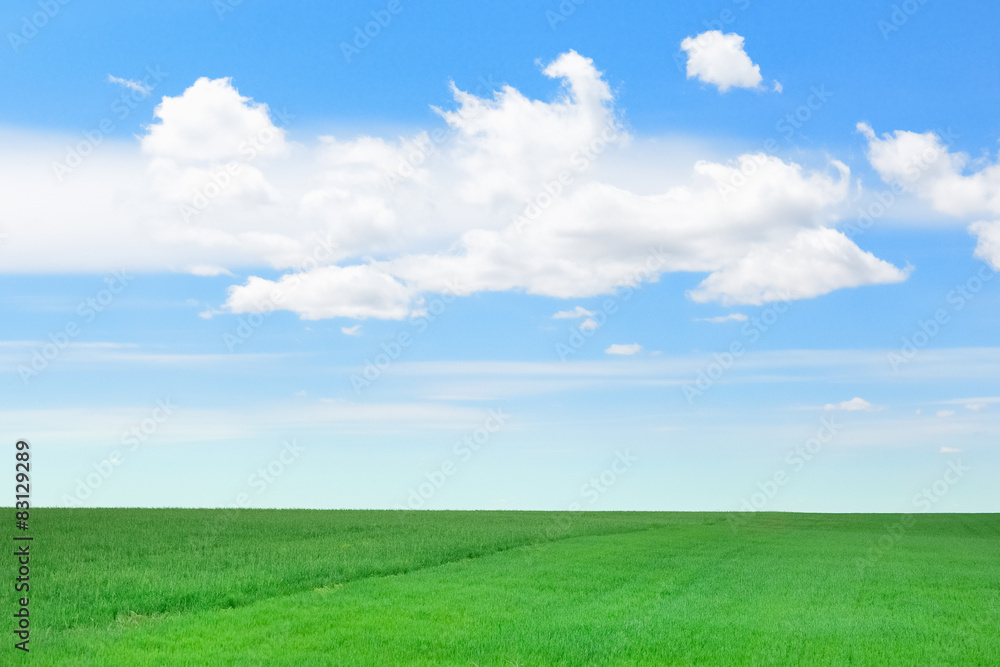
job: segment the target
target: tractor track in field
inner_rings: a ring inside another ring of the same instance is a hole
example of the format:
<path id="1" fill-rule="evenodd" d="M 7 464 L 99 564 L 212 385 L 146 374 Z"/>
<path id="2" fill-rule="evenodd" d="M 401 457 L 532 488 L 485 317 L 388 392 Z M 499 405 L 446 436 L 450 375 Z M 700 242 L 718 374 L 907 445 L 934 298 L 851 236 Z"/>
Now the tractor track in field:
<path id="1" fill-rule="evenodd" d="M 403 576 L 431 569 L 459 563 L 475 561 L 488 557 L 522 549 L 528 550 L 546 547 L 569 540 L 607 537 L 668 529 L 672 526 L 654 526 L 630 530 L 622 530 L 582 534 L 570 534 L 547 539 L 514 544 L 489 551 L 419 565 L 394 571 L 372 572 L 339 581 L 297 590 L 285 591 L 277 595 L 259 598 L 230 605 L 144 614 L 137 614 L 134 610 L 120 615 L 106 626 L 123 632 L 129 628 L 143 626 L 152 622 L 156 623 L 190 614 L 225 611 L 247 608 L 259 603 L 302 595 L 308 593 L 323 593 L 341 589 L 345 586 L 369 580 L 384 579 Z M 81 625 L 66 629 L 72 631 L 83 631 L 92 626 Z"/>

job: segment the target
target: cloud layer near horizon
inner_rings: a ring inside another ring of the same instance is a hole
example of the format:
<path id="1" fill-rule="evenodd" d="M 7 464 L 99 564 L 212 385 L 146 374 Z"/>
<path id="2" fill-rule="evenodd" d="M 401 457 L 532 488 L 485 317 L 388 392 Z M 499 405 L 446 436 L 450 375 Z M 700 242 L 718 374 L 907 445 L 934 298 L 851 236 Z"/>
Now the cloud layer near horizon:
<path id="1" fill-rule="evenodd" d="M 818 172 L 767 154 L 742 154 L 726 162 L 696 161 L 686 182 L 666 182 L 653 194 L 600 180 L 593 165 L 613 153 L 616 160 L 637 160 L 610 88 L 591 60 L 570 50 L 545 67 L 542 74 L 562 84 L 551 101 L 530 99 L 508 85 L 487 98 L 453 88 L 455 109 L 438 111 L 445 127 L 400 138 L 320 136 L 308 145 L 292 142 L 265 105 L 240 95 L 229 79 L 200 79 L 178 97 L 164 97 L 140 143 L 92 146 L 92 155 L 51 161 L 67 152 L 51 141 L 16 146 L 0 166 L 6 183 L 29 195 L 7 203 L 7 219 L 17 224 L 4 245 L 5 271 L 104 271 L 121 268 L 217 275 L 233 270 L 270 268 L 285 273 L 276 279 L 253 276 L 231 287 L 225 307 L 234 313 L 281 307 L 309 319 L 336 317 L 401 319 L 420 312 L 428 295 L 513 291 L 564 298 L 584 298 L 655 280 L 663 273 L 682 271 L 708 274 L 689 295 L 694 301 L 745 304 L 815 297 L 841 288 L 903 281 L 907 273 L 865 251 L 836 229 L 852 193 L 849 168 L 835 160 Z"/>

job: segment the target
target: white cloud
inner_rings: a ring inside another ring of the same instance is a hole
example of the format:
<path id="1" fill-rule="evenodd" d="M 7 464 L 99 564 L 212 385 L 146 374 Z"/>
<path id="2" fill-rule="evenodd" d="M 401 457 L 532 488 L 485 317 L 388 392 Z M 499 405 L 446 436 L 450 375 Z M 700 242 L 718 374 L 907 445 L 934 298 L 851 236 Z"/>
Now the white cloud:
<path id="1" fill-rule="evenodd" d="M 580 331 L 588 331 L 595 330 L 599 328 L 599 324 L 594 320 L 590 318 L 588 318 L 579 325 Z"/>
<path id="2" fill-rule="evenodd" d="M 918 133 L 900 130 L 879 137 L 869 125 L 860 122 L 857 127 L 867 140 L 869 161 L 886 183 L 897 183 L 905 190 L 930 203 L 934 210 L 960 219 L 972 215 L 1000 216 L 1000 163 L 980 160 L 973 161 L 966 153 L 950 151 L 940 136 L 935 132 Z M 979 240 L 974 254 L 1000 271 L 1000 219 L 974 221 L 968 228 Z"/>
<path id="3" fill-rule="evenodd" d="M 280 155 L 286 151 L 285 131 L 272 123 L 267 105 L 253 102 L 248 98 L 240 95 L 228 78 L 212 79 L 201 77 L 179 97 L 164 97 L 153 113 L 160 121 L 149 126 L 147 135 L 141 139 L 142 150 L 150 156 L 178 161 L 205 162 L 215 163 L 261 155 Z"/>
<path id="4" fill-rule="evenodd" d="M 967 154 L 950 152 L 941 137 L 934 132 L 918 133 L 907 131 L 899 131 L 879 137 L 868 124 L 858 123 L 857 128 L 865 137 L 868 143 L 868 159 L 883 180 L 889 183 L 897 182 L 905 189 L 930 202 L 935 210 L 953 216 L 959 216 L 987 212 L 1000 215 L 1000 164 L 988 163 L 966 175 L 965 171 L 974 165 Z"/>
<path id="5" fill-rule="evenodd" d="M 552 319 L 574 319 L 582 317 L 589 317 L 594 315 L 594 313 L 580 306 L 576 306 L 573 311 L 557 311 L 552 317 Z"/>
<path id="6" fill-rule="evenodd" d="M 288 274 L 275 281 L 252 276 L 245 285 L 230 286 L 226 307 L 234 313 L 260 312 L 277 308 L 284 308 L 298 312 L 303 319 L 311 320 L 338 317 L 361 319 L 374 318 L 400 320 L 410 315 L 412 296 L 405 286 L 391 276 L 369 265 L 355 265 L 346 267 L 328 266 L 305 273 Z"/>
<path id="7" fill-rule="evenodd" d="M 909 273 L 875 257 L 872 253 L 862 251 L 840 231 L 827 228 L 801 230 L 783 248 L 765 244 L 751 248 L 747 254 L 731 265 L 712 274 L 688 295 L 697 302 L 719 301 L 725 304 L 741 303 L 757 305 L 766 302 L 784 299 L 799 299 L 827 293 L 835 289 L 871 284 L 904 282 Z"/>
<path id="8" fill-rule="evenodd" d="M 640 195 L 592 181 L 562 195 L 532 224 L 511 224 L 499 230 L 474 229 L 462 235 L 460 242 L 446 252 L 407 256 L 386 263 L 386 268 L 420 292 L 443 291 L 446 277 L 463 286 L 461 293 L 522 289 L 529 293 L 569 298 L 612 293 L 618 285 L 635 285 L 669 271 L 702 271 L 711 273 L 690 295 L 694 300 L 757 304 L 773 300 L 809 298 L 843 287 L 899 282 L 908 274 L 862 251 L 844 235 L 822 224 L 835 219 L 849 189 L 848 169 L 837 162 L 838 181 L 823 173 L 805 173 L 800 166 L 763 155 L 740 157 L 740 164 L 697 163 L 693 185 L 675 186 L 663 195 Z M 728 197 L 720 196 L 719 186 L 729 183 L 747 161 L 755 163 L 755 176 Z"/>
<path id="9" fill-rule="evenodd" d="M 936 413 L 936 417 L 943 418 L 947 418 L 951 417 L 955 415 L 955 411 L 951 410 L 941 410 Z"/>
<path id="10" fill-rule="evenodd" d="M 741 313 L 731 313 L 726 315 L 706 318 L 696 318 L 695 321 L 701 321 L 711 323 L 716 323 L 716 324 L 729 322 L 731 321 L 744 322 L 748 320 L 748 316 Z"/>
<path id="11" fill-rule="evenodd" d="M 687 53 L 687 78 L 695 78 L 717 86 L 720 92 L 726 92 L 730 87 L 755 88 L 760 85 L 762 79 L 759 66 L 754 64 L 744 49 L 744 37 L 734 33 L 723 34 L 720 30 L 712 30 L 684 39 L 681 43 L 681 49 Z"/>
<path id="12" fill-rule="evenodd" d="M 827 404 L 823 407 L 827 410 L 862 411 L 873 411 L 875 408 L 871 403 L 859 397 L 856 397 L 849 400 L 834 404 L 834 403 Z"/>
<path id="13" fill-rule="evenodd" d="M 612 108 L 612 95 L 609 87 L 591 60 L 571 51 L 561 55 L 542 71 L 545 76 L 563 81 L 563 94 L 551 103 L 529 100 L 513 87 L 505 86 L 491 101 L 451 87 L 459 107 L 456 111 L 438 111 L 454 132 L 452 160 L 463 176 L 458 186 L 458 195 L 467 202 L 485 204 L 501 198 L 512 198 L 519 202 L 537 195 L 544 182 L 570 166 L 571 157 L 608 129 L 620 132 Z"/>
<path id="14" fill-rule="evenodd" d="M 965 405 L 966 409 L 977 412 L 982 410 L 987 407 L 987 404 L 982 402 L 977 402 L 975 403 L 969 403 Z"/>
<path id="15" fill-rule="evenodd" d="M 943 446 L 940 449 L 940 453 L 958 453 L 962 452 L 962 449 L 953 447 Z"/>
<path id="16" fill-rule="evenodd" d="M 402 319 L 420 312 L 426 295 L 513 291 L 570 299 L 604 295 L 657 280 L 665 272 L 695 272 L 706 277 L 689 295 L 697 301 L 757 304 L 778 299 L 812 298 L 840 288 L 903 281 L 907 273 L 867 253 L 833 228 L 848 209 L 852 194 L 850 171 L 837 160 L 815 170 L 762 153 L 720 162 L 679 157 L 654 188 L 644 168 L 647 153 L 636 151 L 621 125 L 610 88 L 591 60 L 569 51 L 542 70 L 563 85 L 552 101 L 530 99 L 509 85 L 488 99 L 455 89 L 455 109 L 440 112 L 446 127 L 397 138 L 323 136 L 308 144 L 292 143 L 271 120 L 266 106 L 239 93 L 228 79 L 199 79 L 181 95 L 164 98 L 139 148 L 109 140 L 59 185 L 51 177 L 51 155 L 60 155 L 67 143 L 58 137 L 43 145 L 16 145 L 0 159 L 0 180 L 24 196 L 0 202 L 0 217 L 11 222 L 4 271 L 183 271 L 216 276 L 237 269 L 253 277 L 231 288 L 226 308 L 243 313 L 263 306 L 291 310 L 306 319 L 337 317 Z M 616 160 L 612 184 L 593 166 L 605 156 Z M 271 280 L 258 276 L 266 266 L 287 273 Z M 283 300 L 268 304 L 269 292 L 280 286 Z M 587 318 L 590 311 L 578 307 L 565 316 Z"/>
<path id="17" fill-rule="evenodd" d="M 150 86 L 140 81 L 132 80 L 114 76 L 109 74 L 107 80 L 112 83 L 122 86 L 146 96 L 150 94 L 152 90 Z"/>
<path id="18" fill-rule="evenodd" d="M 605 349 L 605 354 L 630 356 L 636 354 L 641 351 L 642 347 L 636 343 L 631 344 L 613 344 Z"/>
<path id="19" fill-rule="evenodd" d="M 346 335 L 353 336 L 359 336 L 361 332 L 362 325 L 358 324 L 353 326 L 347 327 L 341 327 L 341 332 Z"/>
<path id="20" fill-rule="evenodd" d="M 978 240 L 974 255 L 990 264 L 995 270 L 1000 270 L 1000 220 L 990 222 L 980 221 L 973 223 L 969 228 L 970 232 L 977 236 Z"/>

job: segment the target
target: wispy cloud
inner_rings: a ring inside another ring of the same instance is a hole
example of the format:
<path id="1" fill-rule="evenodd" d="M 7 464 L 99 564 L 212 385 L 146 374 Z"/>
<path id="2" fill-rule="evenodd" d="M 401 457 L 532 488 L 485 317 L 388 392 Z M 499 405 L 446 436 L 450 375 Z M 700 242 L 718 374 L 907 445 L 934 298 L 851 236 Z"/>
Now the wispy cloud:
<path id="1" fill-rule="evenodd" d="M 109 74 L 107 78 L 108 82 L 116 84 L 148 96 L 153 88 L 139 81 L 117 77 Z"/>
<path id="2" fill-rule="evenodd" d="M 712 323 L 723 323 L 732 321 L 743 322 L 747 321 L 748 317 L 744 314 L 740 313 L 732 313 L 727 315 L 705 318 L 696 318 L 695 321 L 698 321 Z"/>

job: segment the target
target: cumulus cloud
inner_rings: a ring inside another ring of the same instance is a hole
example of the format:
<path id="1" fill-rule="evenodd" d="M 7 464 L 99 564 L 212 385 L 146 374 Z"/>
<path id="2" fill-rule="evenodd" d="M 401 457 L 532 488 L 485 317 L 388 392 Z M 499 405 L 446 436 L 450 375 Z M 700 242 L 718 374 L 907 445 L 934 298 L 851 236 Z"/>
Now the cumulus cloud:
<path id="1" fill-rule="evenodd" d="M 823 406 L 827 410 L 860 411 L 873 411 L 875 408 L 871 403 L 859 397 L 856 397 L 849 400 L 838 403 L 830 403 Z"/>
<path id="2" fill-rule="evenodd" d="M 618 355 L 629 356 L 634 355 L 641 351 L 642 347 L 636 343 L 631 344 L 613 344 L 605 349 L 605 353 L 611 355 Z"/>
<path id="3" fill-rule="evenodd" d="M 302 273 L 289 274 L 275 281 L 252 276 L 245 285 L 231 287 L 225 306 L 234 313 L 263 312 L 280 308 L 292 310 L 307 320 L 341 317 L 360 319 L 374 318 L 402 320 L 411 314 L 412 295 L 405 285 L 374 267 L 366 265 L 329 266 Z"/>
<path id="4" fill-rule="evenodd" d="M 609 184 L 595 165 L 608 156 L 645 174 L 603 75 L 591 60 L 570 50 L 541 70 L 558 88 L 548 101 L 529 98 L 510 85 L 485 98 L 453 87 L 454 108 L 438 111 L 444 126 L 399 137 L 322 136 L 309 143 L 292 143 L 273 121 L 267 106 L 240 93 L 230 79 L 199 79 L 180 95 L 164 98 L 138 147 L 109 142 L 54 190 L 47 163 L 63 144 L 55 140 L 43 150 L 13 150 L 0 163 L 0 179 L 26 196 L 4 202 L 4 218 L 19 225 L 8 241 L 7 270 L 97 271 L 122 269 L 222 275 L 237 268 L 252 277 L 230 288 L 224 308 L 240 313 L 262 308 L 291 310 L 306 319 L 333 317 L 399 319 L 420 314 L 427 295 L 511 291 L 569 299 L 607 295 L 655 281 L 666 272 L 694 272 L 705 276 L 690 298 L 732 304 L 815 297 L 840 288 L 899 282 L 907 273 L 865 251 L 834 229 L 852 198 L 849 168 L 835 160 L 813 169 L 763 153 L 674 164 L 661 182 L 633 184 L 624 176 Z M 556 318 L 589 318 L 593 313 L 578 306 Z M 285 275 L 261 277 L 268 267 Z"/>
<path id="5" fill-rule="evenodd" d="M 562 94 L 551 103 L 529 100 L 513 87 L 505 86 L 490 100 L 460 90 L 452 84 L 452 90 L 459 107 L 454 111 L 437 110 L 455 133 L 451 158 L 463 175 L 458 190 L 459 196 L 472 203 L 491 203 L 500 198 L 512 198 L 519 201 L 537 195 L 542 183 L 570 165 L 568 157 L 577 153 L 604 133 L 614 137 L 620 132 L 612 108 L 612 96 L 610 88 L 590 59 L 569 50 L 543 69 L 544 76 L 563 81 Z"/>
<path id="6" fill-rule="evenodd" d="M 897 283 L 906 279 L 910 270 L 901 270 L 867 252 L 862 251 L 841 232 L 827 228 L 800 230 L 785 246 L 763 245 L 751 248 L 748 253 L 730 265 L 712 274 L 688 295 L 697 302 L 718 301 L 724 303 L 760 304 L 771 301 L 806 298 L 841 288 L 877 283 Z"/>
<path id="7" fill-rule="evenodd" d="M 687 78 L 696 78 L 704 82 L 717 86 L 720 92 L 726 92 L 730 87 L 755 88 L 761 84 L 762 78 L 759 65 L 754 64 L 744 49 L 744 37 L 735 33 L 724 34 L 718 30 L 712 30 L 684 39 L 681 43 L 681 49 L 687 53 Z M 780 84 L 776 84 L 775 90 L 780 90 Z"/>
<path id="8" fill-rule="evenodd" d="M 974 161 L 964 152 L 951 152 L 941 136 L 934 132 L 919 133 L 899 130 L 878 136 L 868 124 L 859 123 L 857 127 L 867 140 L 869 161 L 885 182 L 898 184 L 901 188 L 928 202 L 934 210 L 960 219 L 970 216 L 1000 216 L 1000 162 Z M 974 255 L 992 265 L 996 269 L 1000 269 L 1000 219 L 973 221 L 968 230 L 979 239 Z"/>
<path id="9" fill-rule="evenodd" d="M 154 111 L 154 115 L 160 122 L 151 124 L 141 142 L 142 150 L 152 156 L 180 161 L 219 162 L 236 159 L 244 159 L 252 155 L 280 155 L 286 150 L 285 131 L 272 123 L 267 105 L 254 102 L 238 93 L 229 78 L 211 79 L 201 77 L 178 97 L 165 97 Z"/>

